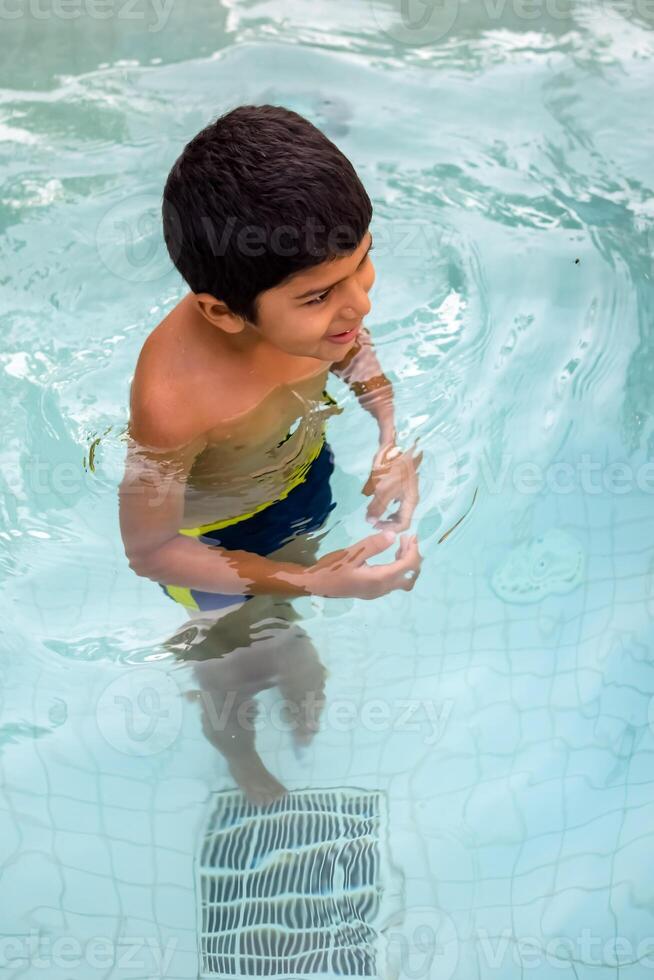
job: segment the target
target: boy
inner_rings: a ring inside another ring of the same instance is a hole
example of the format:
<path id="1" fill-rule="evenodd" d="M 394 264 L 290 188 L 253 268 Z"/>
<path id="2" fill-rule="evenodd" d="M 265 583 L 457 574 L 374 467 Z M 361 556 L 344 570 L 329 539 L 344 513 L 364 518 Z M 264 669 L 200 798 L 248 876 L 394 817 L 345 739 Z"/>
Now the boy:
<path id="1" fill-rule="evenodd" d="M 368 293 L 373 284 L 371 203 L 350 162 L 320 130 L 296 113 L 278 106 L 239 106 L 199 133 L 186 147 L 169 174 L 163 197 L 164 236 L 171 258 L 191 290 L 145 340 L 132 382 L 127 468 L 120 495 L 122 535 L 130 565 L 139 574 L 155 580 L 194 617 L 210 621 L 240 611 L 254 595 L 274 599 L 304 595 L 374 598 L 395 589 L 412 589 L 421 565 L 416 536 L 402 535 L 393 561 L 370 567 L 365 560 L 385 550 L 408 525 L 417 501 L 417 457 L 396 447 L 390 384 L 383 374 L 362 321 L 371 308 Z M 382 529 L 359 542 L 316 560 L 316 540 L 307 536 L 321 526 L 333 506 L 328 484 L 334 461 L 324 436 L 324 419 L 334 408 L 324 389 L 329 370 L 346 380 L 379 424 L 380 446 L 363 492 L 373 498 L 367 514 Z M 395 500 L 401 501 L 397 514 L 382 522 L 384 511 Z"/>

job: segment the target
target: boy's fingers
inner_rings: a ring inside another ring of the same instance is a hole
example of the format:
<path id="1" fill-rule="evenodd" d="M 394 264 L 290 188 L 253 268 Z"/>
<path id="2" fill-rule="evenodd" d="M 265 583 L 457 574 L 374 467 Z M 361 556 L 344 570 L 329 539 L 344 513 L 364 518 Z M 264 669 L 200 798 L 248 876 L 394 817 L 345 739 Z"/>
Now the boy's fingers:
<path id="1" fill-rule="evenodd" d="M 392 574 L 386 576 L 385 580 L 385 591 L 391 591 L 395 589 L 411 590 L 420 574 L 420 561 L 419 557 L 412 557 L 411 552 L 412 545 L 407 547 L 407 552 L 402 559 L 394 563 Z M 383 571 L 390 571 L 390 567 L 386 566 Z"/>
<path id="2" fill-rule="evenodd" d="M 399 529 L 404 530 L 409 526 L 413 513 L 418 502 L 418 495 L 412 492 L 407 494 L 401 502 L 397 517 Z"/>
<path id="3" fill-rule="evenodd" d="M 412 535 L 405 535 L 401 536 L 399 545 L 395 559 L 392 563 L 382 566 L 378 566 L 380 575 L 394 581 L 399 580 L 400 582 L 407 571 L 418 571 L 420 567 L 422 559 L 419 553 L 418 548 L 417 537 Z"/>
<path id="4" fill-rule="evenodd" d="M 417 479 L 413 473 L 399 495 L 396 491 L 388 491 L 386 505 L 393 500 L 399 500 L 399 507 L 396 512 L 377 524 L 378 527 L 392 529 L 399 533 L 406 530 L 409 526 L 419 499 Z M 373 507 L 372 502 L 368 511 Z M 379 516 L 384 513 L 385 508 Z"/>
<path id="5" fill-rule="evenodd" d="M 411 590 L 420 573 L 421 557 L 418 551 L 417 536 L 403 535 L 400 539 L 395 561 L 386 565 L 368 566 L 366 573 L 368 577 L 379 584 L 381 595 L 397 589 Z"/>
<path id="6" fill-rule="evenodd" d="M 394 530 L 398 534 L 407 530 L 410 524 L 410 520 L 401 519 L 399 512 L 390 516 L 387 520 L 380 522 L 377 526 Z"/>
<path id="7" fill-rule="evenodd" d="M 362 565 L 367 559 L 386 550 L 396 540 L 396 535 L 391 531 L 382 531 L 371 535 L 347 549 L 350 560 Z"/>
<path id="8" fill-rule="evenodd" d="M 412 570 L 418 574 L 422 560 L 422 558 L 419 553 L 417 537 L 405 535 L 406 543 L 405 551 L 397 563 L 398 569 L 402 574 Z"/>
<path id="9" fill-rule="evenodd" d="M 414 572 L 410 575 L 405 575 L 401 584 L 401 588 L 406 591 L 411 591 L 415 584 L 420 573 L 418 572 Z"/>
<path id="10" fill-rule="evenodd" d="M 398 534 L 408 529 L 411 520 L 400 520 L 400 512 L 399 510 L 384 519 L 377 521 L 375 526 L 381 530 L 390 530 Z"/>
<path id="11" fill-rule="evenodd" d="M 367 519 L 372 520 L 380 518 L 386 510 L 393 497 L 394 491 L 391 489 L 384 492 L 378 492 L 368 506 L 366 514 Z"/>

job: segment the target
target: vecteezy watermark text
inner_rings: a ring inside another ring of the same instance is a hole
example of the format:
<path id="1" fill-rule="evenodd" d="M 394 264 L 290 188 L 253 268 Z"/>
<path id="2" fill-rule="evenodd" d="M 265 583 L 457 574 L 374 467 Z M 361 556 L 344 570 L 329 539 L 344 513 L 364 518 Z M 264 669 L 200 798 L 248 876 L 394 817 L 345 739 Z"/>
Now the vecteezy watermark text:
<path id="1" fill-rule="evenodd" d="M 252 224 L 241 226 L 235 217 L 229 217 L 218 229 L 209 217 L 201 216 L 200 223 L 213 256 L 223 256 L 230 249 L 245 257 L 257 257 L 267 253 L 283 257 L 292 257 L 302 253 L 320 259 L 326 251 L 331 254 L 350 251 L 358 236 L 355 229 L 343 224 L 329 228 L 310 215 L 301 228 L 288 224 L 279 224 L 271 228 Z M 376 257 L 391 257 L 396 258 L 430 256 L 436 255 L 443 244 L 445 231 L 442 227 L 424 219 L 392 219 L 376 226 L 373 237 Z"/>
<path id="2" fill-rule="evenodd" d="M 510 485 L 519 494 L 532 495 L 547 492 L 560 495 L 566 495 L 578 492 L 590 495 L 608 494 L 623 495 L 636 491 L 643 493 L 654 494 L 654 460 L 647 460 L 635 466 L 625 460 L 603 461 L 596 459 L 589 453 L 583 453 L 575 460 L 553 460 L 545 464 L 527 460 L 517 460 L 511 453 L 501 454 L 497 461 L 493 461 L 484 453 L 480 461 L 480 473 L 482 484 L 489 494 L 503 494 Z"/>
<path id="3" fill-rule="evenodd" d="M 167 205 L 168 229 L 168 250 L 162 234 L 161 198 L 150 194 L 138 194 L 119 201 L 104 213 L 96 229 L 96 245 L 100 258 L 107 269 L 122 280 L 139 282 L 153 281 L 169 274 L 172 260 L 176 261 L 185 246 L 183 223 L 173 205 Z M 287 258 L 303 255 L 313 256 L 318 264 L 328 256 L 349 254 L 359 243 L 360 231 L 346 223 L 327 228 L 315 215 L 310 215 L 298 226 L 288 223 L 270 224 L 244 223 L 238 216 L 228 215 L 218 220 L 206 214 L 197 218 L 193 247 L 203 249 L 217 259 L 232 254 L 244 259 L 255 259 L 265 255 Z M 374 258 L 417 259 L 437 256 L 450 239 L 450 229 L 425 218 L 388 218 L 377 223 L 373 231 Z"/>
<path id="4" fill-rule="evenodd" d="M 534 29 L 540 19 L 564 25 L 566 21 L 572 24 L 585 8 L 595 14 L 620 14 L 627 17 L 633 16 L 654 24 L 654 0 L 389 0 L 369 0 L 372 14 L 381 31 L 395 41 L 413 47 L 427 46 L 443 40 L 456 29 L 459 22 L 464 23 L 462 12 L 473 15 L 475 24 L 478 28 L 490 30 L 503 26 L 507 21 L 523 23 L 526 29 Z"/>
<path id="5" fill-rule="evenodd" d="M 583 928 L 577 936 L 542 937 L 516 936 L 511 929 L 505 928 L 498 936 L 483 929 L 478 930 L 476 938 L 478 950 L 490 969 L 502 969 L 509 959 L 515 965 L 523 969 L 541 968 L 545 965 L 560 969 L 569 969 L 571 963 L 576 962 L 585 966 L 617 968 L 637 964 L 643 968 L 654 969 L 654 937 L 647 937 L 633 943 L 628 937 L 614 936 L 607 938 L 597 935 L 589 928 Z"/>
<path id="6" fill-rule="evenodd" d="M 451 698 L 438 702 L 422 698 L 326 698 L 321 690 L 308 690 L 296 699 L 280 698 L 271 703 L 244 697 L 236 690 L 197 689 L 188 693 L 192 700 L 198 702 L 203 715 L 205 730 L 220 733 L 254 732 L 261 727 L 287 732 L 329 730 L 341 733 L 366 731 L 376 734 L 387 732 L 412 733 L 420 737 L 423 744 L 432 747 L 442 738 L 454 705 Z M 180 735 L 182 728 L 182 694 L 172 678 L 164 672 L 145 667 L 123 671 L 103 689 L 96 704 L 96 718 L 99 730 L 109 745 L 126 755 L 152 755 L 167 749 Z"/>
<path id="7" fill-rule="evenodd" d="M 630 493 L 654 494 L 654 459 L 635 464 L 624 460 L 603 461 L 589 453 L 582 453 L 576 459 L 556 460 L 545 463 L 521 459 L 508 452 L 492 459 L 485 451 L 479 458 L 478 475 L 479 485 L 487 495 L 500 495 L 510 491 L 529 496 L 547 493 L 564 496 L 578 493 L 594 496 L 604 494 L 624 496 Z M 60 500 L 77 496 L 85 490 L 91 475 L 79 464 L 68 461 L 54 462 L 36 454 L 27 463 L 23 473 L 26 489 L 32 497 L 52 496 Z M 163 470 L 158 474 L 157 463 L 148 460 L 146 465 L 129 467 L 122 480 L 121 492 L 126 495 L 147 495 L 147 505 L 151 508 L 162 506 L 170 493 L 179 493 L 178 478 Z M 435 484 L 432 489 L 435 505 L 444 487 Z M 421 489 L 421 499 L 429 497 L 430 487 L 426 486 Z"/>
<path id="8" fill-rule="evenodd" d="M 253 731 L 263 724 L 277 730 L 291 731 L 299 727 L 305 728 L 307 721 L 318 727 L 317 717 L 322 714 L 319 728 L 338 732 L 363 731 L 381 733 L 390 731 L 422 734 L 424 744 L 431 747 L 441 738 L 454 704 L 450 699 L 438 704 L 428 699 L 363 699 L 334 698 L 327 701 L 321 696 L 310 691 L 297 701 L 282 698 L 267 706 L 238 698 L 234 691 L 228 691 L 218 702 L 209 691 L 203 690 L 196 693 L 196 700 L 200 701 L 208 724 L 216 733 L 234 727 L 246 731 Z"/>
<path id="9" fill-rule="evenodd" d="M 513 928 L 505 927 L 492 932 L 479 927 L 466 937 L 466 946 L 474 949 L 475 959 L 484 977 L 496 976 L 501 978 L 514 972 L 516 967 L 527 975 L 532 971 L 545 968 L 557 971 L 570 971 L 571 966 L 607 968 L 613 970 L 637 965 L 642 970 L 654 970 L 654 936 L 634 940 L 620 935 L 602 936 L 588 926 L 576 933 L 556 936 L 520 935 Z M 406 909 L 403 925 L 392 929 L 386 934 L 389 946 L 389 957 L 395 965 L 400 976 L 409 980 L 452 980 L 458 969 L 461 943 L 454 919 L 438 907 L 410 907 Z"/>
<path id="10" fill-rule="evenodd" d="M 176 0 L 0 0 L 0 20 L 13 21 L 23 18 L 31 18 L 37 21 L 48 21 L 57 20 L 68 21 L 75 20 L 83 16 L 93 20 L 118 20 L 145 23 L 149 32 L 154 33 L 164 29 Z"/>
<path id="11" fill-rule="evenodd" d="M 92 937 L 82 942 L 74 936 L 59 936 L 54 939 L 35 930 L 26 934 L 0 937 L 0 968 L 29 968 L 36 971 L 75 970 L 85 966 L 97 971 L 112 968 L 122 970 L 140 970 L 152 977 L 167 977 L 178 939 L 169 939 L 163 947 L 155 937 Z"/>

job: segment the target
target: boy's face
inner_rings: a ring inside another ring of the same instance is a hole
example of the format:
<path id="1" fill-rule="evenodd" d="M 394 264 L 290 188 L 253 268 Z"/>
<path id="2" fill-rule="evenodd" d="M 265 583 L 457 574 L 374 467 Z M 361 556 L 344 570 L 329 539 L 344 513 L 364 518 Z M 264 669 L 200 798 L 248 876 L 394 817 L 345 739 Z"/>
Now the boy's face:
<path id="1" fill-rule="evenodd" d="M 332 362 L 340 361 L 353 345 L 364 318 L 370 311 L 371 305 L 368 294 L 375 280 L 375 273 L 369 252 L 372 245 L 372 236 L 368 230 L 354 253 L 315 266 L 296 275 L 285 283 L 263 292 L 257 297 L 258 319 L 256 329 L 261 338 L 273 346 L 287 353 Z"/>

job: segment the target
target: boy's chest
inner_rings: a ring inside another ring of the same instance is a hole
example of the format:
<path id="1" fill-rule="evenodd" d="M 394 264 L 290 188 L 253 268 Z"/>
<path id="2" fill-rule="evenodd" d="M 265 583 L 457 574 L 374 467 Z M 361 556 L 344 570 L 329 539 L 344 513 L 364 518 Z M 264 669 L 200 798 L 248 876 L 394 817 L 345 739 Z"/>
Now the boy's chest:
<path id="1" fill-rule="evenodd" d="M 269 500 L 287 467 L 304 456 L 321 436 L 327 417 L 342 410 L 324 394 L 329 368 L 325 368 L 312 377 L 279 386 L 268 393 L 248 411 L 229 419 L 221 419 L 213 428 L 207 429 L 208 445 L 195 461 L 187 479 L 187 510 L 197 524 L 216 519 L 205 516 L 216 512 L 216 492 L 241 492 L 245 482 L 256 499 L 257 493 Z"/>
<path id="2" fill-rule="evenodd" d="M 215 418 L 206 430 L 209 446 L 225 455 L 240 454 L 244 451 L 268 450 L 275 447 L 279 441 L 287 437 L 290 429 L 304 418 L 320 411 L 324 406 L 324 392 L 329 371 L 329 365 L 322 366 L 316 371 L 315 362 L 305 373 L 294 377 L 283 377 L 273 385 L 268 381 L 259 382 L 257 378 L 242 378 L 231 402 L 232 412 L 224 404 L 216 404 Z"/>

